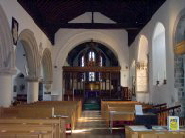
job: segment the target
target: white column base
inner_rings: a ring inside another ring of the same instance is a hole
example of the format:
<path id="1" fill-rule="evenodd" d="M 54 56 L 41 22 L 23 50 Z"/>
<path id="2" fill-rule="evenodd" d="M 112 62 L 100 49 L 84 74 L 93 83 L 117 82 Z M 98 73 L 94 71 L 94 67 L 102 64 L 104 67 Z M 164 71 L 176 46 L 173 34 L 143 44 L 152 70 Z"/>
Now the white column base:
<path id="1" fill-rule="evenodd" d="M 12 97 L 13 93 L 12 95 L 13 90 L 12 81 L 12 75 L 10 74 L 0 74 L 0 106 L 5 107 L 9 107 L 11 104 Z"/>
<path id="2" fill-rule="evenodd" d="M 28 82 L 27 89 L 27 103 L 32 103 L 38 101 L 38 98 L 39 94 L 38 96 L 39 85 L 38 81 L 28 81 L 27 84 Z"/>
<path id="3" fill-rule="evenodd" d="M 3 107 L 8 107 L 10 106 L 12 101 L 13 101 L 13 90 L 12 79 L 12 75 L 16 73 L 16 70 L 14 69 L 1 69 L 0 72 L 0 106 Z"/>

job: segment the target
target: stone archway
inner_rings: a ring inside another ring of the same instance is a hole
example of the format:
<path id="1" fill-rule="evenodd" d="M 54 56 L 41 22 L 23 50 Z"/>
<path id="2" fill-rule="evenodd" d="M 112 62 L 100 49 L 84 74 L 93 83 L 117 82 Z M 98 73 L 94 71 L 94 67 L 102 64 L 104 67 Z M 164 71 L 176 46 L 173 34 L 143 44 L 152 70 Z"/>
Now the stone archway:
<path id="1" fill-rule="evenodd" d="M 179 14 L 177 17 L 176 22 L 174 28 L 174 63 L 174 80 L 175 80 L 174 84 L 175 90 L 173 94 L 172 92 L 172 96 L 171 99 L 173 103 L 177 103 L 182 105 L 182 111 L 184 114 L 185 110 L 185 91 L 184 93 L 185 87 L 185 83 L 184 85 L 185 79 L 185 73 L 184 75 L 185 67 L 185 9 L 183 9 Z"/>
<path id="2" fill-rule="evenodd" d="M 7 18 L 0 4 L 0 22 L 1 20 L 0 27 L 0 56 L 1 54 L 0 63 L 0 90 L 1 88 L 0 95 L 0 106 L 2 106 L 6 107 L 10 106 L 13 99 L 13 92 L 12 79 L 12 75 L 16 73 L 15 66 L 15 57 L 13 45 L 13 41 Z"/>
<path id="3" fill-rule="evenodd" d="M 23 47 L 25 52 L 25 56 L 27 61 L 28 75 L 27 73 L 26 79 L 28 84 L 27 85 L 27 102 L 29 103 L 33 102 L 38 101 L 38 88 L 39 90 L 38 84 L 40 72 L 40 56 L 38 51 L 38 47 L 35 39 L 34 34 L 31 30 L 27 29 L 24 29 L 20 34 L 18 39 L 18 43 L 21 43 Z"/>
<path id="4" fill-rule="evenodd" d="M 62 66 L 66 65 L 65 64 L 66 59 L 69 52 L 72 49 L 76 46 L 86 42 L 88 42 L 93 39 L 94 42 L 96 42 L 100 43 L 104 45 L 113 51 L 113 53 L 117 56 L 119 64 L 121 67 L 121 85 L 127 87 L 128 85 L 129 72 L 128 67 L 129 56 L 128 54 L 129 52 L 128 47 L 124 46 L 123 48 L 123 44 L 125 43 L 120 43 L 111 36 L 99 31 L 91 31 L 87 30 L 87 31 L 77 33 L 71 36 L 67 41 L 63 42 L 61 42 L 62 44 L 61 48 L 56 48 L 56 51 L 54 51 L 55 54 L 53 60 L 54 67 L 53 72 L 54 72 L 53 77 L 53 78 L 57 78 L 60 74 L 60 76 L 62 75 L 63 77 L 62 70 Z M 59 79 L 53 79 L 53 93 L 57 95 L 62 94 L 63 90 L 61 83 L 63 84 L 63 82 L 62 78 Z"/>

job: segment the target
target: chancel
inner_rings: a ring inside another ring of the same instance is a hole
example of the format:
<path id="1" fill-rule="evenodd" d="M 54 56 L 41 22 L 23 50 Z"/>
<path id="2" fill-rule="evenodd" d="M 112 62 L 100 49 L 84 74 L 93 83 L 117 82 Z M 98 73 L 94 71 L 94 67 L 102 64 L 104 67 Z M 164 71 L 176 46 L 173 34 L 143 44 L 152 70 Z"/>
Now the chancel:
<path id="1" fill-rule="evenodd" d="M 26 137 L 60 138 L 91 137 L 126 137 L 131 138 L 141 137 L 145 138 L 152 137 L 184 137 L 185 113 L 185 42 L 185 0 L 124 0 L 120 1 L 114 0 L 70 0 L 66 1 L 58 0 L 0 0 L 0 103 L 0 137 Z M 168 116 L 179 116 L 180 131 L 174 133 L 168 132 L 167 121 Z M 137 115 L 135 111 L 135 105 L 143 106 L 144 115 Z"/>

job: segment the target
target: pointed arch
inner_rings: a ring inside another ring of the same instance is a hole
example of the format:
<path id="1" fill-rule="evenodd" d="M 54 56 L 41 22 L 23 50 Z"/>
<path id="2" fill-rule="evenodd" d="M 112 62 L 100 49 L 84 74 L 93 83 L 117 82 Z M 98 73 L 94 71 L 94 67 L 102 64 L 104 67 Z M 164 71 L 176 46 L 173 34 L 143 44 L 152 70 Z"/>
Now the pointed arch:
<path id="1" fill-rule="evenodd" d="M 138 62 L 148 63 L 147 62 L 148 48 L 148 40 L 145 35 L 141 35 L 140 40 L 139 38 L 139 43 L 138 58 Z"/>
<path id="2" fill-rule="evenodd" d="M 49 82 L 47 81 L 51 82 L 52 80 L 53 75 L 52 74 L 52 66 L 51 53 L 49 49 L 47 48 L 46 48 L 43 53 L 42 59 L 43 73 L 44 76 L 43 77 L 44 82 Z"/>
<path id="3" fill-rule="evenodd" d="M 94 42 L 100 43 L 104 45 L 112 51 L 116 56 L 118 60 L 119 65 L 121 66 L 125 65 L 125 60 L 127 63 L 128 55 L 126 54 L 122 54 L 123 51 L 119 50 L 119 51 L 115 49 L 110 45 L 114 43 L 116 48 L 118 46 L 115 44 L 115 40 L 114 40 L 109 36 L 103 33 L 99 32 L 91 31 L 87 31 L 89 32 L 85 32 L 79 33 L 71 37 L 65 44 L 58 52 L 54 59 L 54 65 L 62 67 L 64 65 L 65 61 L 66 58 L 69 52 L 70 51 L 77 45 L 79 45 L 83 43 L 89 42 L 90 39 L 93 39 Z M 129 50 L 126 47 L 125 51 Z M 65 52 L 60 52 L 62 51 L 67 51 Z M 109 42 L 106 41 L 109 40 Z"/>
<path id="4" fill-rule="evenodd" d="M 24 48 L 27 61 L 28 69 L 28 76 L 32 78 L 38 79 L 40 74 L 40 69 L 39 71 L 40 65 L 40 56 L 38 51 L 38 47 L 35 39 L 34 34 L 31 30 L 27 29 L 23 30 L 20 34 L 18 39 L 18 43 L 22 43 L 22 44 Z"/>
<path id="5" fill-rule="evenodd" d="M 139 46 L 138 52 L 138 56 L 136 66 L 136 92 L 148 93 L 148 41 L 145 35 L 141 35 L 140 37 L 138 46 Z M 137 94 L 137 100 L 145 102 L 147 100 L 144 100 L 144 95 L 142 99 L 139 99 L 139 94 Z M 142 79 L 142 83 L 141 81 Z"/>

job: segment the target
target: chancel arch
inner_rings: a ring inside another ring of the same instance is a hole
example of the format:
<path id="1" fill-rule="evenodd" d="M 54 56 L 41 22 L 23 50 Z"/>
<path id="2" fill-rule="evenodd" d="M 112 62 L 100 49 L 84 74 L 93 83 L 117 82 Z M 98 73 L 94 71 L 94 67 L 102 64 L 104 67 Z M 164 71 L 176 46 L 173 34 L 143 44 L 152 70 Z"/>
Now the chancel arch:
<path id="1" fill-rule="evenodd" d="M 148 100 L 148 41 L 146 37 L 147 36 L 141 35 L 139 40 L 138 55 L 136 66 L 136 97 L 137 101 L 146 102 L 148 102 L 149 98 Z"/>
<path id="2" fill-rule="evenodd" d="M 0 90 L 1 88 L 0 95 L 0 106 L 8 107 L 11 103 L 13 99 L 13 92 L 12 79 L 12 75 L 16 73 L 15 66 L 15 55 L 13 46 L 13 42 L 11 32 L 10 30 L 8 21 L 6 16 L 0 4 L 0 22 L 1 20 L 0 27 L 0 65 Z"/>
<path id="3" fill-rule="evenodd" d="M 26 79 L 28 84 L 27 85 L 27 101 L 28 103 L 36 101 L 38 101 L 38 84 L 40 73 L 40 57 L 38 52 L 38 48 L 34 35 L 34 33 L 28 29 L 24 29 L 20 34 L 18 40 L 18 46 L 19 44 L 23 46 L 25 52 L 25 56 L 27 61 L 27 67 L 26 65 L 27 70 Z"/>
<path id="4" fill-rule="evenodd" d="M 75 33 L 72 32 L 71 36 L 67 39 L 62 40 L 61 37 L 60 39 L 56 37 L 57 42 L 55 46 L 52 51 L 55 54 L 51 54 L 53 55 L 53 81 L 53 86 L 52 91 L 56 96 L 61 94 L 60 98 L 61 96 L 62 98 L 62 94 L 64 94 L 63 83 L 63 79 L 57 77 L 64 72 L 62 68 L 65 65 L 69 65 L 66 61 L 68 54 L 74 47 L 84 43 L 89 42 L 93 39 L 93 42 L 97 42 L 100 43 L 105 46 L 112 51 L 117 58 L 121 69 L 120 73 L 121 79 L 121 85 L 127 87 L 128 82 L 128 73 L 129 75 L 128 65 L 129 55 L 127 41 L 128 40 L 122 39 L 118 41 L 117 37 L 112 37 L 109 31 L 107 35 L 104 31 L 97 31 L 90 30 L 85 31 L 75 31 Z M 121 34 L 125 35 L 126 32 L 124 30 L 120 32 L 122 33 Z M 56 35 L 56 36 L 60 36 L 60 31 L 58 31 Z"/>
<path id="5" fill-rule="evenodd" d="M 91 41 L 90 42 L 86 42 L 79 45 L 74 48 L 68 53 L 67 62 L 69 66 L 64 66 L 63 69 L 63 78 L 64 82 L 63 85 L 65 89 L 65 93 L 64 96 L 67 96 L 68 94 L 72 94 L 74 99 L 75 97 L 73 96 L 80 96 L 85 99 L 89 99 L 93 97 L 100 100 L 101 99 L 108 99 L 113 98 L 117 99 L 120 95 L 117 90 L 118 86 L 120 86 L 120 68 L 117 57 L 116 57 L 112 51 L 105 46 L 100 43 Z"/>
<path id="6" fill-rule="evenodd" d="M 159 22 L 155 26 L 152 41 L 152 63 L 153 79 L 153 85 L 160 85 L 164 83 L 164 80 L 166 80 L 166 47 L 165 32 L 165 28 L 163 24 Z"/>

